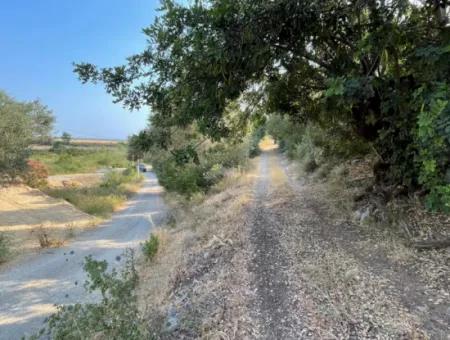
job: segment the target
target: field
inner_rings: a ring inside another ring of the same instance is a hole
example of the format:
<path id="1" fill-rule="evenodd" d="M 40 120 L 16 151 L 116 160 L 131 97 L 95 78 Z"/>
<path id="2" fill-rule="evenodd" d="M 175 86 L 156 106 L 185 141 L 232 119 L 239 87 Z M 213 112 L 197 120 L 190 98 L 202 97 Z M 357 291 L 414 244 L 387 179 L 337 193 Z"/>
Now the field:
<path id="1" fill-rule="evenodd" d="M 109 146 L 82 148 L 72 147 L 55 152 L 48 150 L 34 150 L 31 158 L 40 161 L 48 167 L 49 173 L 51 175 L 82 173 L 93 173 L 100 169 L 109 168 L 124 168 L 128 167 L 130 163 L 126 158 L 126 146 L 122 144 L 118 144 L 114 146 Z"/>

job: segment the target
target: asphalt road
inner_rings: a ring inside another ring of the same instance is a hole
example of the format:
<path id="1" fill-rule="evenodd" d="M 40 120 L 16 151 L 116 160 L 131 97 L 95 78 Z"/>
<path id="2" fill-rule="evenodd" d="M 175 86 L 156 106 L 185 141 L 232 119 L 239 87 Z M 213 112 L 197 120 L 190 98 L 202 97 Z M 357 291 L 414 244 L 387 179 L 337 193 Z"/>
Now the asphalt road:
<path id="1" fill-rule="evenodd" d="M 128 201 L 126 207 L 113 215 L 110 220 L 89 231 L 83 233 L 68 245 L 57 249 L 50 249 L 26 258 L 17 265 L 0 271 L 0 340 L 19 339 L 25 335 L 30 335 L 41 328 L 46 317 L 55 311 L 55 304 L 67 304 L 92 301 L 95 297 L 86 293 L 83 287 L 86 277 L 82 267 L 86 256 L 91 255 L 98 260 L 107 260 L 111 266 L 120 267 L 124 260 L 122 255 L 127 248 L 137 249 L 140 243 L 147 239 L 152 228 L 163 221 L 166 210 L 161 194 L 162 190 L 157 181 L 156 176 L 152 173 L 146 173 L 144 183 L 139 192 Z"/>

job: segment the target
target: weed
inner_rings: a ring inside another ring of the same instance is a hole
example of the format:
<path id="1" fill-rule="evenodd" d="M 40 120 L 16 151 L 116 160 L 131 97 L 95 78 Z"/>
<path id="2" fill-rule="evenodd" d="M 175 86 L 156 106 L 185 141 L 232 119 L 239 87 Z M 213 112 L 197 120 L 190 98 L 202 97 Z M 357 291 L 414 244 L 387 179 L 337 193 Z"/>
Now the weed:
<path id="1" fill-rule="evenodd" d="M 66 231 L 66 238 L 71 239 L 69 238 L 74 238 L 75 236 L 75 227 L 73 223 L 69 223 L 66 227 L 67 228 Z"/>
<path id="2" fill-rule="evenodd" d="M 159 247 L 159 239 L 157 235 L 152 234 L 149 240 L 145 241 L 142 247 L 142 250 L 147 259 L 151 261 L 152 260 L 154 259 L 158 251 Z"/>
<path id="3" fill-rule="evenodd" d="M 95 260 L 87 256 L 84 268 L 88 276 L 84 286 L 88 292 L 101 292 L 101 300 L 97 303 L 80 304 L 59 306 L 57 313 L 50 317 L 45 327 L 38 334 L 34 335 L 31 339 L 111 339 L 146 339 L 151 338 L 146 325 L 137 307 L 136 289 L 138 281 L 138 276 L 135 268 L 134 253 L 130 250 L 125 254 L 126 262 L 124 268 L 120 274 L 114 269 L 108 271 L 108 262 Z"/>
<path id="4" fill-rule="evenodd" d="M 9 241 L 9 240 L 5 234 L 4 233 L 0 233 L 0 263 L 2 263 L 6 261 L 10 254 Z"/>
<path id="5" fill-rule="evenodd" d="M 36 231 L 37 238 L 40 246 L 42 248 L 60 247 L 63 243 L 63 241 L 54 239 L 51 238 L 47 230 L 42 226 L 40 226 Z"/>

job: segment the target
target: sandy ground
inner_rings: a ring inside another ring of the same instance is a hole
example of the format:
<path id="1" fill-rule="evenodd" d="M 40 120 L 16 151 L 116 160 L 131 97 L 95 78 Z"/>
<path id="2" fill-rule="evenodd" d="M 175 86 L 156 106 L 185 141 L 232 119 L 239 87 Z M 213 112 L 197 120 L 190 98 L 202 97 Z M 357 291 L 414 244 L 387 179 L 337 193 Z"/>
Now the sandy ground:
<path id="1" fill-rule="evenodd" d="M 95 221 L 93 217 L 82 212 L 63 200 L 53 198 L 43 193 L 39 190 L 21 185 L 4 188 L 0 188 L 0 232 L 5 233 L 10 241 L 14 255 L 25 253 L 38 250 L 40 247 L 38 239 L 38 234 L 44 232 L 48 233 L 51 238 L 63 242 L 71 237 L 81 229 L 92 226 Z"/>
<path id="2" fill-rule="evenodd" d="M 92 297 L 84 290 L 83 285 L 86 277 L 82 267 L 86 256 L 91 255 L 98 260 L 107 260 L 111 267 L 119 267 L 123 262 L 122 255 L 127 248 L 137 249 L 140 243 L 147 239 L 150 231 L 153 227 L 161 222 L 165 215 L 165 206 L 161 196 L 162 188 L 158 185 L 156 177 L 153 173 L 146 173 L 143 185 L 136 195 L 126 203 L 125 208 L 114 214 L 112 219 L 91 230 L 85 232 L 65 246 L 59 248 L 46 250 L 37 255 L 25 257 L 20 263 L 0 270 L 0 339 L 4 340 L 13 339 L 19 339 L 24 335 L 39 330 L 45 317 L 55 311 L 55 304 L 68 304 L 92 301 Z M 40 194 L 33 192 L 37 197 L 33 204 L 38 209 L 43 198 Z M 54 202 L 53 211 L 58 206 L 59 202 Z"/>

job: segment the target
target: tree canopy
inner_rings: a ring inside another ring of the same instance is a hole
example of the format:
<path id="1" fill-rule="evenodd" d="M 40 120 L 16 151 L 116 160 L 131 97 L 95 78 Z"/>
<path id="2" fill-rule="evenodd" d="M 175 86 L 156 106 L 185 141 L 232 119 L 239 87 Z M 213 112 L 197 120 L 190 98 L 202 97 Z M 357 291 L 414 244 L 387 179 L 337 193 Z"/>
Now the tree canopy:
<path id="1" fill-rule="evenodd" d="M 406 0 L 239 0 L 221 0 L 195 1 L 190 5 L 164 0 L 161 6 L 161 16 L 144 31 L 148 39 L 148 46 L 142 53 L 129 57 L 126 65 L 103 69 L 86 63 L 75 64 L 75 70 L 82 81 L 103 82 L 108 92 L 131 110 L 146 105 L 152 108 L 151 124 L 159 129 L 158 138 L 163 146 L 170 144 L 171 126 L 184 127 L 195 123 L 201 133 L 215 141 L 234 133 L 225 122 L 225 112 L 230 103 L 237 101 L 251 109 L 242 111 L 242 120 L 258 118 L 262 114 L 288 114 L 294 121 L 304 124 L 311 121 L 330 126 L 347 126 L 350 131 L 372 144 L 379 156 L 385 172 L 380 178 L 389 183 L 399 183 L 412 188 L 423 185 L 430 189 L 447 186 L 443 176 L 450 166 L 450 112 L 448 83 L 450 78 L 450 28 L 446 14 L 447 0 L 410 1 Z"/>
<path id="2" fill-rule="evenodd" d="M 50 137 L 50 133 L 53 127 L 54 118 L 50 110 L 38 101 L 30 102 L 19 102 L 15 100 L 2 91 L 0 91 L 0 174 L 8 176 L 5 178 L 0 178 L 0 183 L 5 179 L 10 179 L 17 175 L 26 168 L 26 160 L 29 153 L 29 145 L 33 142 L 47 141 Z"/>

